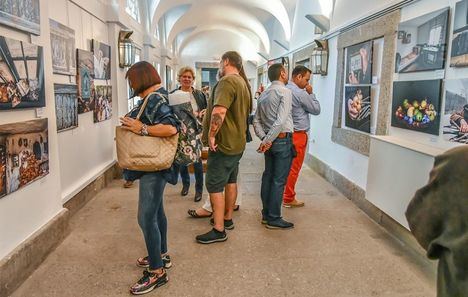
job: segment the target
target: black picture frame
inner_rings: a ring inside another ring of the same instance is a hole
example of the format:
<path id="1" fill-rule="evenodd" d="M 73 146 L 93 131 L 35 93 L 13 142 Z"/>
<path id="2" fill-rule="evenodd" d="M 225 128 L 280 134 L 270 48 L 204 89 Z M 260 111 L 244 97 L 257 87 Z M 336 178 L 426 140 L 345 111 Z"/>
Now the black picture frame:
<path id="1" fill-rule="evenodd" d="M 345 61 L 346 73 L 345 83 L 353 85 L 370 84 L 372 83 L 372 73 L 373 51 L 373 41 L 369 40 L 361 43 L 350 46 L 346 48 L 346 57 Z"/>

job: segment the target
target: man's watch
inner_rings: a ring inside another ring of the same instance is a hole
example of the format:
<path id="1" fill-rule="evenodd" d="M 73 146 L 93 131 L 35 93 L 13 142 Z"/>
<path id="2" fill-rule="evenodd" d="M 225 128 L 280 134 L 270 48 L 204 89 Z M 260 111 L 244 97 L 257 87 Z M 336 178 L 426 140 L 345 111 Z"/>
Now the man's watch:
<path id="1" fill-rule="evenodd" d="M 140 134 L 143 136 L 148 136 L 149 134 L 147 129 L 147 125 L 145 124 L 143 124 L 141 128 Z"/>

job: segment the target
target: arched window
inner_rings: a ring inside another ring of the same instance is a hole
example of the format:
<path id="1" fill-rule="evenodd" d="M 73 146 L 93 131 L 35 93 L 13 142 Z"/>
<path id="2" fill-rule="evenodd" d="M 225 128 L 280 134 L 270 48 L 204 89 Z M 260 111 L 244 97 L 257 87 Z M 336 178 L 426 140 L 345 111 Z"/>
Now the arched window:
<path id="1" fill-rule="evenodd" d="M 139 5 L 138 0 L 126 0 L 126 7 L 125 11 L 134 19 L 139 23 L 140 23 L 140 16 Z"/>

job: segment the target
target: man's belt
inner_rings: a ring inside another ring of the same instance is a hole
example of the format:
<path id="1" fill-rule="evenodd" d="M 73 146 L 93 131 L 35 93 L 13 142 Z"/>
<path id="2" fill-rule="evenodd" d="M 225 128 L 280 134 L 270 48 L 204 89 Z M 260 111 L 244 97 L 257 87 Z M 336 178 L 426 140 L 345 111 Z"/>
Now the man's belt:
<path id="1" fill-rule="evenodd" d="M 293 133 L 287 132 L 282 132 L 278 134 L 277 138 L 281 138 L 280 139 L 291 137 L 291 134 Z"/>

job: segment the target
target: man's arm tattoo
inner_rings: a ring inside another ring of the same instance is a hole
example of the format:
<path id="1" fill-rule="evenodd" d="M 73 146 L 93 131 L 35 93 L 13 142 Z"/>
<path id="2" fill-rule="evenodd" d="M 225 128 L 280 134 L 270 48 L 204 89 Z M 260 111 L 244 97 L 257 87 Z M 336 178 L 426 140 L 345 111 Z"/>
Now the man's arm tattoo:
<path id="1" fill-rule="evenodd" d="M 218 113 L 214 113 L 213 115 L 212 113 L 210 128 L 210 137 L 212 137 L 216 136 L 216 135 L 220 129 L 223 123 L 223 119 L 221 115 Z"/>

